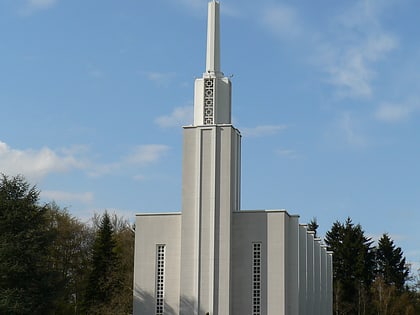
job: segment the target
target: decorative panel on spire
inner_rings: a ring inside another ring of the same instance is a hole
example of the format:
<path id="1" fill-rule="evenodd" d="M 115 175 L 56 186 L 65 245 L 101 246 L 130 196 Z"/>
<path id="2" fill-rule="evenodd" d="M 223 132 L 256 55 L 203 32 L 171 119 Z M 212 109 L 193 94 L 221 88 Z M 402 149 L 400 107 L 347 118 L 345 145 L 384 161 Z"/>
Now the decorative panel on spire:
<path id="1" fill-rule="evenodd" d="M 204 125 L 231 124 L 231 83 L 229 79 L 222 74 L 220 67 L 220 4 L 216 1 L 212 1 L 208 3 L 208 17 L 206 61 L 206 70 L 202 78 L 196 79 L 195 84 L 194 111 L 194 126 Z"/>

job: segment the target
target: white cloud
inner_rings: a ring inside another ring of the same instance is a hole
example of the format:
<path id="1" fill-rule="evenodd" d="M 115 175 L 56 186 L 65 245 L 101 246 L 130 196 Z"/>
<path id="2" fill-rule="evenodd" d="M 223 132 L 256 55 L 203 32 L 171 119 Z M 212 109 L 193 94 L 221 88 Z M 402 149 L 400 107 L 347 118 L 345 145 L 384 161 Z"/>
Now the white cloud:
<path id="1" fill-rule="evenodd" d="M 365 39 L 359 39 L 354 42 L 344 44 L 340 43 L 335 43 L 335 45 L 327 45 L 320 49 L 325 56 L 322 57 L 326 71 L 330 75 L 329 82 L 340 89 L 340 94 L 345 96 L 368 97 L 372 95 L 372 90 L 371 83 L 375 75 L 374 64 L 397 46 L 397 41 L 392 35 L 381 33 L 380 34 L 370 35 Z"/>
<path id="2" fill-rule="evenodd" d="M 177 127 L 185 125 L 191 124 L 193 120 L 193 106 L 185 106 L 181 107 L 178 107 L 173 110 L 173 112 L 169 115 L 162 116 L 158 117 L 155 121 L 156 124 L 163 128 L 173 127 Z"/>
<path id="3" fill-rule="evenodd" d="M 156 161 L 160 159 L 169 149 L 169 147 L 165 145 L 153 144 L 149 145 L 142 145 L 138 146 L 134 149 L 133 153 L 126 157 L 125 161 L 131 164 L 135 164 L 142 165 L 151 163 Z"/>
<path id="4" fill-rule="evenodd" d="M 88 175 L 95 177 L 116 173 L 129 169 L 134 170 L 132 168 L 136 166 L 142 167 L 149 164 L 156 162 L 169 150 L 169 146 L 157 144 L 151 144 L 149 145 L 140 145 L 135 147 L 130 154 L 114 162 L 101 164 L 99 163 L 91 166 Z M 140 180 L 140 176 L 139 178 L 134 177 L 135 180 Z"/>
<path id="5" fill-rule="evenodd" d="M 207 1 L 205 0 L 177 0 L 178 3 L 186 7 L 191 10 L 199 10 L 203 11 L 206 7 L 207 5 Z"/>
<path id="6" fill-rule="evenodd" d="M 282 38 L 291 38 L 296 36 L 301 33 L 301 23 L 299 19 L 296 11 L 294 8 L 284 5 L 275 5 L 277 6 L 266 8 L 262 13 L 262 24 L 266 27 L 272 32 Z"/>
<path id="7" fill-rule="evenodd" d="M 406 104 L 400 104 L 382 103 L 377 109 L 375 113 L 375 118 L 381 121 L 391 123 L 397 123 L 406 120 L 417 110 L 419 110 L 420 107 Z"/>
<path id="8" fill-rule="evenodd" d="M 24 6 L 20 12 L 24 15 L 29 15 L 35 13 L 36 11 L 45 10 L 50 8 L 54 6 L 57 2 L 57 0 L 27 0 Z"/>
<path id="9" fill-rule="evenodd" d="M 284 157 L 290 159 L 297 159 L 298 157 L 298 155 L 296 151 L 295 150 L 287 149 L 280 149 L 276 150 L 276 152 L 279 156 Z"/>
<path id="10" fill-rule="evenodd" d="M 342 5 L 347 6 L 341 15 L 331 17 L 326 23 L 326 27 L 318 29 L 314 28 L 310 29 L 297 20 L 297 28 L 305 27 L 301 33 L 305 36 L 300 42 L 305 45 L 305 49 L 309 52 L 308 58 L 326 73 L 326 81 L 336 88 L 338 96 L 343 97 L 370 98 L 374 93 L 372 84 L 379 70 L 378 63 L 383 60 L 394 50 L 398 47 L 398 38 L 392 33 L 383 28 L 380 19 L 381 12 L 388 6 L 383 5 L 378 1 L 361 0 Z"/>
<path id="11" fill-rule="evenodd" d="M 347 144 L 354 147 L 363 147 L 367 145 L 367 141 L 360 131 L 359 131 L 357 127 L 357 123 L 355 122 L 353 117 L 348 113 L 344 113 L 341 118 L 339 122 L 339 127 L 342 133 Z"/>
<path id="12" fill-rule="evenodd" d="M 111 174 L 121 169 L 123 165 L 119 162 L 113 162 L 115 163 L 96 164 L 92 166 L 88 172 L 88 175 L 91 176 L 95 177 L 105 175 Z"/>
<path id="13" fill-rule="evenodd" d="M 30 149 L 24 150 L 20 150 L 11 148 L 4 142 L 0 141 L 0 172 L 4 173 L 7 175 L 14 175 L 21 174 L 28 178 L 39 179 L 51 173 L 56 173 L 65 172 L 74 169 L 80 169 L 85 167 L 85 163 L 77 158 L 73 154 L 65 153 L 58 153 L 47 147 L 37 150 Z"/>
<path id="14" fill-rule="evenodd" d="M 253 137 L 259 137 L 271 135 L 275 134 L 287 128 L 287 126 L 285 125 L 261 125 L 251 128 L 241 128 L 241 133 L 246 136 Z"/>
<path id="15" fill-rule="evenodd" d="M 28 0 L 28 5 L 35 8 L 40 9 L 44 9 L 48 8 L 52 6 L 56 3 L 56 0 Z"/>
<path id="16" fill-rule="evenodd" d="M 146 179 L 146 178 L 145 176 L 141 174 L 136 174 L 138 175 L 133 176 L 133 179 L 137 181 L 142 181 Z"/>
<path id="17" fill-rule="evenodd" d="M 92 202 L 94 200 L 94 196 L 92 192 L 74 193 L 62 191 L 47 190 L 45 191 L 41 191 L 41 196 L 46 199 L 55 200 L 53 201 L 69 202 L 76 201 L 74 202 L 88 203 Z"/>
<path id="18" fill-rule="evenodd" d="M 146 72 L 147 79 L 155 83 L 160 86 L 168 86 L 169 84 L 173 79 L 176 75 L 175 73 L 171 72 Z"/>

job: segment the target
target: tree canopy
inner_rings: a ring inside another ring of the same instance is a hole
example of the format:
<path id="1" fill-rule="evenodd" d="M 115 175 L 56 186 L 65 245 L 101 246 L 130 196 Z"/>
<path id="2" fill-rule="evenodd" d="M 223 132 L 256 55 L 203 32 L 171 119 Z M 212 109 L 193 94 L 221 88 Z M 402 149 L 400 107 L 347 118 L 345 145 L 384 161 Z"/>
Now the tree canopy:
<path id="1" fill-rule="evenodd" d="M 48 227 L 47 208 L 38 205 L 39 193 L 36 187 L 32 187 L 20 176 L 9 178 L 3 175 L 0 180 L 0 314 L 47 314 L 52 310 L 58 281 L 57 272 L 52 268 L 49 253 L 55 234 Z"/>

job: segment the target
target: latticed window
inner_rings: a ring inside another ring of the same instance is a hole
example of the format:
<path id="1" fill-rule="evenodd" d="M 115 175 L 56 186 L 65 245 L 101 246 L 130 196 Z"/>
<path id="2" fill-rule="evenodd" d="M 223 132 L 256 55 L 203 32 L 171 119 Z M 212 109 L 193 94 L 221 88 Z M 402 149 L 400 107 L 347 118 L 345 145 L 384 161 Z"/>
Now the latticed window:
<path id="1" fill-rule="evenodd" d="M 253 242 L 252 245 L 252 315 L 261 315 L 261 255 L 262 247 L 261 242 Z"/>
<path id="2" fill-rule="evenodd" d="M 164 291 L 165 269 L 165 245 L 157 245 L 156 252 L 156 290 L 155 288 L 156 295 L 156 310 L 155 314 L 158 315 L 163 315 L 164 313 Z"/>
<path id="3" fill-rule="evenodd" d="M 209 125 L 214 124 L 214 92 L 215 80 L 210 78 L 206 79 L 204 79 L 204 122 L 205 125 Z"/>

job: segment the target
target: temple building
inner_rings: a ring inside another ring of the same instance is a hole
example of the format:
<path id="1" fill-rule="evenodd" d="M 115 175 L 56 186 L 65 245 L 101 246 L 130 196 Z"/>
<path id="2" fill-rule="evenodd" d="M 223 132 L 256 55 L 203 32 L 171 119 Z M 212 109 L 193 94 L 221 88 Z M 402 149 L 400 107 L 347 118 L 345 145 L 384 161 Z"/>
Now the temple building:
<path id="1" fill-rule="evenodd" d="M 134 281 L 134 315 L 296 315 L 301 314 L 332 315 L 332 256 L 318 238 L 303 225 L 299 223 L 299 216 L 290 214 L 285 210 L 240 210 L 241 160 L 241 133 L 231 123 L 231 81 L 220 71 L 220 56 L 219 1 L 211 1 L 208 5 L 208 18 L 206 70 L 202 77 L 195 80 L 194 113 L 193 125 L 184 127 L 182 190 L 182 212 L 136 214 Z"/>

